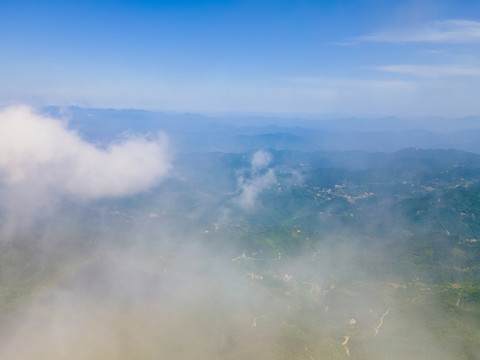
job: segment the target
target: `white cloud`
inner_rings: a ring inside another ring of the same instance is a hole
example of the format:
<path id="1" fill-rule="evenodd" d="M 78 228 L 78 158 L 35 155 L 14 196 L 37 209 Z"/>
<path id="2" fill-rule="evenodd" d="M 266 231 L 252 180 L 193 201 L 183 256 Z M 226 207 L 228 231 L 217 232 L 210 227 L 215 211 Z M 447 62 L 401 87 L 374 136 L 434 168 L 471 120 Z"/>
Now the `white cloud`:
<path id="1" fill-rule="evenodd" d="M 373 88 L 386 89 L 405 88 L 411 86 L 411 83 L 407 81 L 395 80 L 358 79 L 344 78 L 311 77 L 286 77 L 282 79 L 292 83 L 312 86 L 313 87 L 319 87 L 333 91 L 338 88 L 342 87 L 357 88 Z"/>
<path id="2" fill-rule="evenodd" d="M 270 168 L 264 175 L 255 177 L 253 179 L 247 180 L 241 179 L 240 184 L 242 192 L 240 196 L 237 200 L 239 206 L 246 210 L 251 209 L 255 206 L 256 200 L 259 194 L 277 181 L 274 170 Z"/>
<path id="3" fill-rule="evenodd" d="M 136 138 L 110 145 L 107 149 L 100 149 L 85 141 L 76 133 L 67 129 L 65 122 L 35 113 L 29 107 L 23 106 L 8 107 L 0 112 L 0 175 L 7 189 L 24 188 L 37 193 L 52 193 L 83 199 L 129 195 L 149 188 L 157 184 L 167 173 L 170 167 L 166 150 L 166 136 L 160 133 L 156 141 L 148 141 L 142 138 Z"/>
<path id="4" fill-rule="evenodd" d="M 267 167 L 270 163 L 272 159 L 272 155 L 270 153 L 263 150 L 258 150 L 260 151 L 255 152 L 252 159 L 251 164 L 254 171 Z"/>
<path id="5" fill-rule="evenodd" d="M 402 43 L 407 42 L 422 42 L 445 43 L 465 43 L 480 42 L 480 22 L 467 20 L 446 20 L 442 21 L 436 21 L 423 26 L 410 29 L 401 29 L 390 31 L 380 32 L 357 37 L 356 40 L 361 41 Z"/>
<path id="6" fill-rule="evenodd" d="M 258 150 L 253 155 L 251 162 L 251 167 L 250 171 L 245 170 L 242 175 L 241 171 L 238 177 L 238 182 L 241 192 L 240 196 L 236 200 L 237 205 L 246 210 L 254 208 L 257 198 L 261 192 L 277 182 L 275 171 L 272 169 L 267 169 L 272 160 L 272 156 L 269 152 L 262 150 Z M 250 172 L 250 178 L 245 178 L 246 173 Z"/>
<path id="7" fill-rule="evenodd" d="M 445 65 L 439 66 L 417 65 L 390 65 L 388 66 L 383 66 L 375 67 L 374 69 L 382 71 L 389 72 L 413 75 L 423 77 L 432 77 L 455 76 L 480 76 L 480 67 L 473 67 L 458 65 Z"/>

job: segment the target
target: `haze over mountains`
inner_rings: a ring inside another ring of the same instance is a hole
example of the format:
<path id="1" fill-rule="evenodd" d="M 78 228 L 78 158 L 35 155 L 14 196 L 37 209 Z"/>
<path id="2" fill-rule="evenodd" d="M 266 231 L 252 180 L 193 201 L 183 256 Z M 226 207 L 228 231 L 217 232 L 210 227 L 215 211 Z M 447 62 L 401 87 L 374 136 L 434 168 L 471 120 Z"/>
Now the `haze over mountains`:
<path id="1" fill-rule="evenodd" d="M 262 149 L 313 151 L 336 151 L 363 150 L 373 152 L 390 152 L 413 146 L 428 149 L 448 149 L 453 148 L 473 152 L 480 153 L 480 115 L 462 118 L 444 118 L 400 119 L 395 117 L 372 119 L 349 118 L 326 120 L 315 120 L 292 118 L 237 116 L 208 117 L 196 114 L 172 114 L 139 110 L 91 109 L 72 107 L 65 109 L 50 107 L 45 109 L 48 113 L 62 116 L 69 119 L 69 128 L 78 130 L 81 135 L 90 141 L 102 143 L 110 142 L 125 132 L 136 134 L 151 133 L 162 130 L 168 132 L 174 150 L 183 152 L 200 151 L 214 151 L 241 152 L 251 149 Z"/>
<path id="2" fill-rule="evenodd" d="M 480 360 L 480 69 L 480 0 L 426 0 L 352 1 L 152 0 L 0 0 L 0 360 Z"/>
<path id="3" fill-rule="evenodd" d="M 123 110 L 47 108 L 39 111 L 23 106 L 4 109 L 0 114 L 0 356 L 7 360 L 30 359 L 218 359 L 283 359 L 422 360 L 477 359 L 480 346 L 480 154 L 457 149 L 434 147 L 436 135 L 453 142 L 454 134 L 412 130 L 368 131 L 341 131 L 340 122 L 306 122 L 284 119 L 281 125 L 271 125 L 272 119 L 228 119 Z M 417 132 L 432 142 L 418 145 Z"/>

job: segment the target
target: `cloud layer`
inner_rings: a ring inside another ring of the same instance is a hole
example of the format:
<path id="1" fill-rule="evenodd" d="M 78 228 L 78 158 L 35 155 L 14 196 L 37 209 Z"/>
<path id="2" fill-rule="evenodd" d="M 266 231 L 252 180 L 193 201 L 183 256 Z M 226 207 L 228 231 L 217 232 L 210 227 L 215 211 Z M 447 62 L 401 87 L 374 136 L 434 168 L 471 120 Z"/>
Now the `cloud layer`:
<path id="1" fill-rule="evenodd" d="M 7 187 L 25 187 L 34 188 L 42 192 L 51 192 L 76 198 L 87 199 L 130 195 L 156 185 L 167 173 L 170 167 L 166 149 L 166 136 L 160 133 L 154 141 L 148 141 L 143 138 L 135 138 L 119 143 L 112 144 L 107 149 L 101 149 L 85 141 L 76 133 L 67 129 L 66 123 L 34 112 L 31 108 L 24 106 L 8 107 L 0 112 L 0 170 L 1 178 Z"/>

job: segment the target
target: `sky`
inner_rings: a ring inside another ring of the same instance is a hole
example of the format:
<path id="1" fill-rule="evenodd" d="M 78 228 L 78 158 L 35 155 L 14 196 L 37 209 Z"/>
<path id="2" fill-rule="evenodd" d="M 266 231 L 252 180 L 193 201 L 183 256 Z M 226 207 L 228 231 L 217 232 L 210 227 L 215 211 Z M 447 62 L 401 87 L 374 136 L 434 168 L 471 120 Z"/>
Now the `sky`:
<path id="1" fill-rule="evenodd" d="M 480 114 L 480 2 L 467 0 L 363 1 L 134 1 L 124 0 L 44 1 L 2 0 L 0 4 L 0 107 L 14 104 L 130 108 L 178 112 L 223 113 L 313 114 L 359 116 L 437 116 L 456 117 Z"/>

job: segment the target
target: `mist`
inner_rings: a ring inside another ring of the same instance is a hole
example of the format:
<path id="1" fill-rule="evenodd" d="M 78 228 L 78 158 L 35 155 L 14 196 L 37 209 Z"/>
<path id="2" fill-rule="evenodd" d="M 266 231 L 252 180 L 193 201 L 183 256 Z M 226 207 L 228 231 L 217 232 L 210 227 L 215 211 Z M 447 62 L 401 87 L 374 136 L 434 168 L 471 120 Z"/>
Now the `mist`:
<path id="1" fill-rule="evenodd" d="M 0 112 L 0 254 L 0 358 L 5 359 L 248 359 L 478 359 L 480 332 L 478 325 L 478 228 L 480 155 L 457 150 L 409 148 L 394 152 L 342 151 L 308 151 L 276 146 L 277 138 L 261 148 L 256 141 L 247 150 L 225 151 L 223 141 L 210 142 L 211 151 L 179 151 L 183 136 L 192 139 L 182 126 L 171 125 L 170 134 L 154 127 L 151 133 L 136 133 L 125 127 L 111 139 L 94 141 L 75 125 L 75 115 L 60 117 L 24 106 L 6 108 Z M 219 127 L 216 133 L 230 136 L 230 130 Z M 94 118 L 95 126 L 102 127 L 102 119 Z"/>

